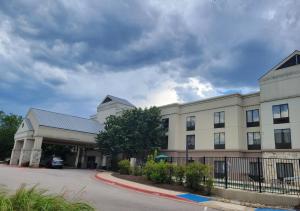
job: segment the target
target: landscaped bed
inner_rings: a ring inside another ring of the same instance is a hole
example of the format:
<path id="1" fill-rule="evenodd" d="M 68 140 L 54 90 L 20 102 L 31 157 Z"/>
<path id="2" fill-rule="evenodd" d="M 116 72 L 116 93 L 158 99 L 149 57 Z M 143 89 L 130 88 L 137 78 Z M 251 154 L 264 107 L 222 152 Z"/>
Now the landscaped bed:
<path id="1" fill-rule="evenodd" d="M 192 191 L 182 185 L 171 183 L 173 184 L 168 184 L 156 183 L 150 180 L 149 180 L 143 176 L 127 175 L 122 174 L 118 173 L 113 173 L 112 176 L 114 176 L 118 178 L 126 180 L 143 184 L 156 187 L 162 188 L 175 191 L 182 192 L 189 192 Z"/>

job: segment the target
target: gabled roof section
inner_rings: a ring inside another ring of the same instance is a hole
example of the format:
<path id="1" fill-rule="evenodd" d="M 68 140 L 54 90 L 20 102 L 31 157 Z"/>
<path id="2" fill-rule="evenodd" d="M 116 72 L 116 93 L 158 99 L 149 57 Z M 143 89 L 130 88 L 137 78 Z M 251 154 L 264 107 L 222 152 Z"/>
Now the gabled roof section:
<path id="1" fill-rule="evenodd" d="M 82 132 L 96 134 L 101 130 L 105 127 L 104 126 L 95 120 L 88 119 L 80 117 L 73 116 L 65 114 L 57 113 L 34 108 L 31 108 L 29 112 L 32 112 L 38 122 L 38 125 L 43 126 L 69 130 Z"/>
<path id="2" fill-rule="evenodd" d="M 261 80 L 268 76 L 271 72 L 284 69 L 285 68 L 290 67 L 296 65 L 300 65 L 300 52 L 299 50 L 295 50 L 294 52 L 284 59 L 270 70 L 262 76 L 259 80 Z"/>
<path id="3" fill-rule="evenodd" d="M 115 102 L 125 105 L 133 107 L 135 107 L 135 105 L 134 105 L 125 99 L 119 98 L 111 95 L 107 95 L 101 103 L 102 104 L 104 104 L 110 102 Z"/>

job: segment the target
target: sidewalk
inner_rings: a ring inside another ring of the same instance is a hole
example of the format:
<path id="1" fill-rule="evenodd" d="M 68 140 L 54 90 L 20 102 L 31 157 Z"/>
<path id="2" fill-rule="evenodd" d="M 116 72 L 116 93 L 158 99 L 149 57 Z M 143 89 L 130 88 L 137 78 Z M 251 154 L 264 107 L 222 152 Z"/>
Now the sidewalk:
<path id="1" fill-rule="evenodd" d="M 257 209 L 240 205 L 212 200 L 211 198 L 189 193 L 180 192 L 169 190 L 137 183 L 125 180 L 112 176 L 111 172 L 102 172 L 96 174 L 95 177 L 100 180 L 104 182 L 112 185 L 121 187 L 136 191 L 167 198 L 180 201 L 187 203 L 193 203 L 197 204 L 201 206 L 227 211 L 253 211 Z M 270 210 L 272 209 L 267 209 Z"/>

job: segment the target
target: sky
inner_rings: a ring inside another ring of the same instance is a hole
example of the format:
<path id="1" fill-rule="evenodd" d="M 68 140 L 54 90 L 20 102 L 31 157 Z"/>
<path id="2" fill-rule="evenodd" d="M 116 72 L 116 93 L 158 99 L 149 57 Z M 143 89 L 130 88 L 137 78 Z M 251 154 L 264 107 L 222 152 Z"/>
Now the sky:
<path id="1" fill-rule="evenodd" d="M 85 117 L 96 114 L 96 107 L 107 94 L 124 98 L 139 107 L 157 106 L 176 102 L 181 103 L 232 93 L 244 94 L 259 91 L 258 78 L 295 50 L 300 50 L 300 1 L 294 0 L 183 0 L 142 0 L 91 0 L 87 1 L 77 0 L 10 0 L 0 2 L 0 109 L 7 113 L 19 114 L 24 116 L 30 107 L 38 108 Z"/>

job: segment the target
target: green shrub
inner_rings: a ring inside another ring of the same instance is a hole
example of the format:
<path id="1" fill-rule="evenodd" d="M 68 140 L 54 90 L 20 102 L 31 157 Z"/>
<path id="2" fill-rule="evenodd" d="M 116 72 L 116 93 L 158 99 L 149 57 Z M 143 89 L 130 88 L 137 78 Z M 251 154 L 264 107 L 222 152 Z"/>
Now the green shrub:
<path id="1" fill-rule="evenodd" d="M 187 187 L 193 190 L 198 190 L 201 188 L 206 189 L 206 183 L 204 180 L 205 177 L 207 181 L 208 180 L 210 179 L 210 167 L 206 165 L 198 163 L 191 163 L 186 166 L 186 183 Z"/>
<path id="2" fill-rule="evenodd" d="M 150 160 L 149 162 L 148 160 L 144 169 L 144 175 L 146 175 L 147 179 L 151 180 L 157 183 L 171 183 L 172 181 L 173 172 L 174 166 L 171 164 L 167 163 L 163 161 L 157 162 Z"/>
<path id="3" fill-rule="evenodd" d="M 38 190 L 34 187 L 26 190 L 24 185 L 17 190 L 15 194 L 9 196 L 2 193 L 0 196 L 0 210 L 7 211 L 42 211 L 40 210 L 47 211 L 54 211 L 58 210 L 63 211 L 82 211 L 80 210 L 89 211 L 95 210 L 91 206 L 85 203 L 77 202 L 75 203 L 66 201 L 62 195 L 45 195 L 46 191 L 42 190 Z"/>
<path id="4" fill-rule="evenodd" d="M 130 161 L 125 159 L 126 160 L 122 160 L 118 162 L 118 165 L 120 174 L 130 174 Z"/>
<path id="5" fill-rule="evenodd" d="M 151 179 L 150 176 L 153 171 L 154 167 L 156 163 L 155 164 L 154 160 L 150 159 L 146 162 L 144 169 L 143 168 L 143 173 L 149 181 Z"/>
<path id="6" fill-rule="evenodd" d="M 144 173 L 143 172 L 142 166 L 137 165 L 131 169 L 131 173 L 136 176 L 140 176 Z"/>
<path id="7" fill-rule="evenodd" d="M 161 162 L 155 163 L 151 173 L 150 175 L 150 179 L 155 182 L 158 183 L 166 183 L 168 180 L 168 164 L 162 161 Z"/>
<path id="8" fill-rule="evenodd" d="M 183 179 L 185 175 L 185 166 L 181 165 L 178 165 L 174 166 L 174 171 L 175 181 L 179 183 L 180 184 L 184 183 L 183 182 Z"/>

